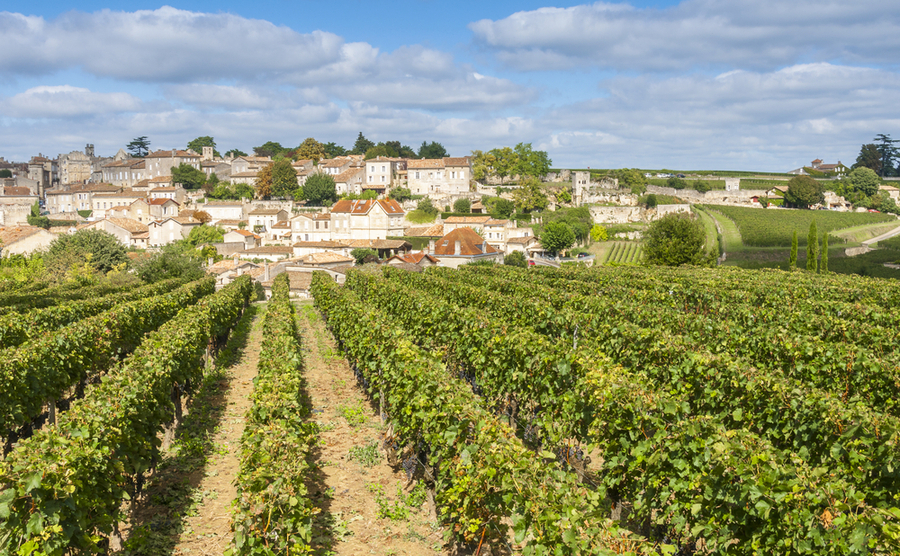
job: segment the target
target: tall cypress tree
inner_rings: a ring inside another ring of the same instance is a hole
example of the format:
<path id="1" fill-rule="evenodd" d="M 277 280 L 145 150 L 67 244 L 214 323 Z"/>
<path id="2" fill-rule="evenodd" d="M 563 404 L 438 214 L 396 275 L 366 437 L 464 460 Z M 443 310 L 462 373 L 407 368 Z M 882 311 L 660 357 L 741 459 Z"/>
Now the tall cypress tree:
<path id="1" fill-rule="evenodd" d="M 829 234 L 824 234 L 822 249 L 821 261 L 819 271 L 821 273 L 828 273 L 828 246 Z"/>
<path id="2" fill-rule="evenodd" d="M 818 254 L 818 238 L 816 225 L 815 221 L 812 221 L 809 228 L 807 248 L 807 270 L 813 272 L 817 272 L 818 260 L 817 262 Z"/>
<path id="3" fill-rule="evenodd" d="M 798 244 L 798 235 L 796 230 L 794 230 L 792 238 L 791 250 L 790 255 L 789 266 L 789 270 L 795 270 L 797 266 Z"/>

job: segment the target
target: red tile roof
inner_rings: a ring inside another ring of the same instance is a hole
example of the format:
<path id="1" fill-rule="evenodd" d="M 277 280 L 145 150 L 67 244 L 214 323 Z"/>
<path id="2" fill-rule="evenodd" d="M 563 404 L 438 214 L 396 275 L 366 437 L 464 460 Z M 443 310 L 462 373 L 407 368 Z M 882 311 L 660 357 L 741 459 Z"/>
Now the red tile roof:
<path id="1" fill-rule="evenodd" d="M 449 233 L 437 241 L 435 245 L 435 255 L 439 257 L 442 256 L 475 256 L 500 252 L 485 242 L 485 240 L 470 228 L 466 227 L 461 227 Z M 456 242 L 459 242 L 459 252 L 456 252 Z"/>
<path id="2" fill-rule="evenodd" d="M 390 215 L 397 215 L 405 213 L 399 203 L 391 199 L 384 200 L 341 200 L 334 204 L 330 212 L 337 213 L 366 214 L 377 205 L 380 205 L 385 212 Z"/>

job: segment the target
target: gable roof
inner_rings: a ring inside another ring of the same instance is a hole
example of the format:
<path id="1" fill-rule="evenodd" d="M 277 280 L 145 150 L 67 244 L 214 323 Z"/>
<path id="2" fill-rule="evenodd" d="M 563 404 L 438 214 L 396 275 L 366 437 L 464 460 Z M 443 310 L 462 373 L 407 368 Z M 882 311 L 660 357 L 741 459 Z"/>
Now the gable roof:
<path id="1" fill-rule="evenodd" d="M 443 157 L 443 165 L 446 167 L 457 167 L 470 166 L 470 161 L 469 157 Z"/>
<path id="2" fill-rule="evenodd" d="M 111 217 L 104 219 L 132 233 L 142 233 L 148 231 L 148 226 L 136 220 L 128 218 Z"/>
<path id="3" fill-rule="evenodd" d="M 394 215 L 405 214 L 405 212 L 397 201 L 390 199 L 382 200 L 342 200 L 335 203 L 330 211 L 333 213 L 347 213 L 360 215 L 366 214 L 377 205 L 380 205 L 385 212 L 390 215 Z"/>
<path id="4" fill-rule="evenodd" d="M 451 232 L 440 239 L 436 242 L 434 255 L 439 257 L 444 256 L 465 256 L 472 257 L 496 253 L 500 252 L 490 245 L 480 236 L 475 231 L 468 227 L 461 227 Z M 456 251 L 456 243 L 459 242 L 459 252 Z"/>
<path id="5" fill-rule="evenodd" d="M 17 242 L 42 232 L 49 233 L 43 228 L 31 226 L 16 226 L 14 227 L 10 227 L 0 228 L 0 241 L 2 241 L 2 245 L 0 245 L 4 249 Z"/>
<path id="6" fill-rule="evenodd" d="M 444 228 L 443 224 L 436 224 L 431 226 L 411 227 L 406 229 L 404 235 L 408 237 L 428 237 L 439 238 L 444 236 Z"/>
<path id="7" fill-rule="evenodd" d="M 181 150 L 159 150 L 148 154 L 143 158 L 169 158 L 173 157 L 186 158 L 200 158 L 201 155 L 192 152 Z"/>
<path id="8" fill-rule="evenodd" d="M 364 169 L 362 168 L 351 167 L 334 177 L 334 181 L 337 183 L 345 183 L 355 178 L 361 178 L 364 173 Z"/>
<path id="9" fill-rule="evenodd" d="M 408 253 L 400 255 L 396 255 L 387 260 L 387 262 L 397 261 L 401 263 L 418 264 L 425 260 L 433 264 L 437 264 L 441 261 L 433 256 L 425 252 L 415 252 L 413 253 Z"/>
<path id="10" fill-rule="evenodd" d="M 442 169 L 444 166 L 444 159 L 410 159 L 407 164 L 407 169 Z"/>
<path id="11" fill-rule="evenodd" d="M 451 216 L 444 220 L 444 224 L 478 224 L 485 225 L 493 219 L 488 215 L 481 215 L 479 216 Z"/>

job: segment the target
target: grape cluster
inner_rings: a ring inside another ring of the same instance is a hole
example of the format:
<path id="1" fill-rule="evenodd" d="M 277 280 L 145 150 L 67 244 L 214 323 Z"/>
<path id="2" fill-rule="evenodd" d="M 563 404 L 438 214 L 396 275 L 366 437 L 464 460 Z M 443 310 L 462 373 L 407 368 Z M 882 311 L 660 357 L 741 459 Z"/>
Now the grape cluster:
<path id="1" fill-rule="evenodd" d="M 407 481 L 411 481 L 414 474 L 417 468 L 418 463 L 415 452 L 411 452 L 408 457 L 402 460 L 402 466 L 405 473 L 407 477 Z"/>
<path id="2" fill-rule="evenodd" d="M 585 460 L 582 448 L 579 446 L 562 446 L 558 448 L 557 453 L 560 463 L 567 463 L 571 464 Z"/>

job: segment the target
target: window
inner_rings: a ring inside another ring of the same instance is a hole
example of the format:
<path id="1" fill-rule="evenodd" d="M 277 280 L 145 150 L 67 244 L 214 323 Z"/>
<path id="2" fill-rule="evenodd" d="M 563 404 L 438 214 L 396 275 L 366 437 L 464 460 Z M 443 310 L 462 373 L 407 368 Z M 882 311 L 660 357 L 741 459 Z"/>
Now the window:
<path id="1" fill-rule="evenodd" d="M 381 171 L 382 173 L 386 172 L 386 166 L 384 165 L 382 165 Z"/>
<path id="2" fill-rule="evenodd" d="M 324 222 L 324 228 L 327 229 L 328 229 L 328 222 L 326 222 L 328 221 Z"/>
<path id="3" fill-rule="evenodd" d="M 415 172 L 415 179 L 420 179 L 420 174 L 417 170 L 417 172 Z"/>
<path id="4" fill-rule="evenodd" d="M 368 178 L 368 182 L 371 183 L 372 183 L 373 179 L 372 181 L 373 176 L 371 175 L 369 175 Z"/>

